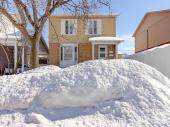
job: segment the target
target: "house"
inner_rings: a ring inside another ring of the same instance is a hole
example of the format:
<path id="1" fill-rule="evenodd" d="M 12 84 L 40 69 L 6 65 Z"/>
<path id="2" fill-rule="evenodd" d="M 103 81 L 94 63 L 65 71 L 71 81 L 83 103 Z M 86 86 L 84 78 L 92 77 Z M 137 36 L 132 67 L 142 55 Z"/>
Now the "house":
<path id="1" fill-rule="evenodd" d="M 49 50 L 46 42 L 43 36 L 41 36 L 39 46 L 38 59 L 39 57 L 39 66 L 43 66 L 48 64 L 48 56 Z M 29 49 L 26 54 L 28 55 L 26 55 L 27 63 L 28 64 L 30 64 L 30 47 Z"/>
<path id="2" fill-rule="evenodd" d="M 139 52 L 155 47 L 168 43 L 170 43 L 170 34 L 169 36 L 170 30 L 170 10 L 162 10 L 160 11 L 155 11 L 146 13 L 144 17 L 133 35 L 134 38 L 135 36 L 135 51 L 136 53 Z"/>
<path id="3" fill-rule="evenodd" d="M 49 63 L 55 65 L 57 65 L 61 67 L 66 67 L 82 62 L 89 60 L 100 59 L 114 59 L 118 58 L 118 47 L 119 43 L 123 41 L 123 40 L 117 37 L 116 36 L 116 20 L 117 14 L 113 15 L 90 15 L 87 20 L 83 20 L 79 17 L 68 15 L 66 15 L 50 16 L 49 21 Z"/>
<path id="4" fill-rule="evenodd" d="M 159 11 L 155 11 L 146 13 L 144 17 L 134 33 L 135 41 L 135 54 L 125 57 L 127 58 L 136 60 L 151 66 L 153 67 L 162 73 L 169 78 L 170 78 L 170 71 L 169 67 L 170 63 L 170 34 L 169 36 L 170 30 L 170 10 L 163 10 Z"/>
<path id="5" fill-rule="evenodd" d="M 14 27 L 12 23 L 4 16 L 1 13 L 0 17 L 1 19 L 0 26 L 0 70 L 1 74 L 7 67 L 14 68 L 19 67 L 17 66 L 22 65 L 22 69 L 24 70 L 24 65 L 29 65 L 30 61 L 29 59 L 30 51 L 30 47 L 31 47 L 25 40 L 18 29 Z M 41 38 L 39 50 L 39 59 L 40 65 L 42 65 L 47 64 L 48 56 L 48 48 L 43 36 Z M 14 14 L 13 15 L 16 19 L 16 15 Z"/>

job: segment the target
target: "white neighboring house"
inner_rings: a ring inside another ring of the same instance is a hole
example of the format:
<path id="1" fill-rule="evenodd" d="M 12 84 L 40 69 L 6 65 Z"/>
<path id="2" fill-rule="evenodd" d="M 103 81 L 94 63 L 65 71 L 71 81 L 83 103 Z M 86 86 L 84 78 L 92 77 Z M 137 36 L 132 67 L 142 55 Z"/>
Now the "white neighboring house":
<path id="1" fill-rule="evenodd" d="M 13 25 L 5 16 L 1 15 L 0 18 L 1 18 L 0 27 L 0 65 L 2 70 L 0 70 L 0 72 L 4 72 L 3 71 L 6 73 L 13 72 L 11 71 L 15 68 L 19 68 L 18 71 L 20 72 L 22 69 L 22 73 L 24 71 L 25 67 L 25 65 L 29 65 L 30 46 L 25 40 L 18 29 L 15 27 Z M 48 46 L 47 46 L 43 37 L 41 37 L 39 52 L 40 63 L 47 64 L 48 56 Z M 8 47 L 8 53 L 7 51 L 10 60 L 10 64 L 7 59 L 6 54 L 4 51 L 4 47 L 6 50 Z M 14 14 L 13 15 L 16 19 L 16 15 Z M 20 66 L 20 67 L 18 66 L 19 64 Z M 9 68 L 10 65 L 10 70 Z"/>

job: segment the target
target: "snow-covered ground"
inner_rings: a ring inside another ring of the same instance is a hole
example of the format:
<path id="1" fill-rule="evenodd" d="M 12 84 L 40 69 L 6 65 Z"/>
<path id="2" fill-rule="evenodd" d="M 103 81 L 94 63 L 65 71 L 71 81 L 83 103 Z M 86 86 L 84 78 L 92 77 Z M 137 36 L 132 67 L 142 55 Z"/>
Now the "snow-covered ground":
<path id="1" fill-rule="evenodd" d="M 136 61 L 128 60 L 97 60 L 95 61 L 90 61 L 64 69 L 61 69 L 55 66 L 51 66 L 41 67 L 21 74 L 9 76 L 4 76 L 0 77 L 0 126 L 25 127 L 144 127 L 170 127 L 170 80 L 156 70 L 151 67 Z"/>

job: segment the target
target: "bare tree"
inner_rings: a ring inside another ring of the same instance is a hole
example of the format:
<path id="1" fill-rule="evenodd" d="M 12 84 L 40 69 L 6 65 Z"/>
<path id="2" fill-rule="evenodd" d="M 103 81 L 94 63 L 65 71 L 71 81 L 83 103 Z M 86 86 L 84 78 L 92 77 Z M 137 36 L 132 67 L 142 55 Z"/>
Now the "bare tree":
<path id="1" fill-rule="evenodd" d="M 93 13 L 93 11 L 101 6 L 109 6 L 110 4 L 110 0 L 0 0 L 0 13 L 1 13 L 7 17 L 12 23 L 22 34 L 31 46 L 31 53 L 30 58 L 32 67 L 34 68 L 38 66 L 38 57 L 39 43 L 44 26 L 49 16 L 53 13 L 56 8 L 61 8 L 68 11 L 73 14 L 81 16 L 84 18 L 88 18 L 88 14 Z M 15 18 L 11 15 L 10 11 L 11 12 L 18 14 L 19 18 Z M 30 28 L 31 30 L 33 32 L 30 32 Z"/>

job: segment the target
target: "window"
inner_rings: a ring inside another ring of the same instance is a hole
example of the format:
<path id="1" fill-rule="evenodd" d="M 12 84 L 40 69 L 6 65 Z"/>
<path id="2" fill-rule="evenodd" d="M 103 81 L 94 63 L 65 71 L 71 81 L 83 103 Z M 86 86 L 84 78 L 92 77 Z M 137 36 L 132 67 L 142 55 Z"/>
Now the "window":
<path id="1" fill-rule="evenodd" d="M 72 60 L 73 56 L 72 56 L 73 54 L 73 50 L 72 46 L 65 46 L 63 47 L 64 49 L 64 60 Z"/>
<path id="2" fill-rule="evenodd" d="M 61 21 L 61 34 L 64 35 L 76 35 L 76 34 L 77 20 L 71 19 L 65 19 Z"/>
<path id="3" fill-rule="evenodd" d="M 39 58 L 39 64 L 47 64 L 47 58 Z"/>
<path id="4" fill-rule="evenodd" d="M 106 59 L 107 57 L 107 46 L 104 45 L 102 46 L 103 45 L 99 46 L 99 59 Z"/>
<path id="5" fill-rule="evenodd" d="M 63 59 L 63 47 L 61 47 L 61 62 Z"/>
<path id="6" fill-rule="evenodd" d="M 89 20 L 86 26 L 86 35 L 100 35 L 101 33 L 101 20 L 97 19 L 95 20 Z"/>
<path id="7" fill-rule="evenodd" d="M 77 61 L 78 59 L 78 49 L 77 45 L 73 45 L 69 44 L 71 45 L 63 45 L 59 48 L 61 48 L 60 51 L 61 49 L 60 53 L 61 51 L 61 58 L 60 56 L 61 61 L 68 60 L 72 60 Z"/>

